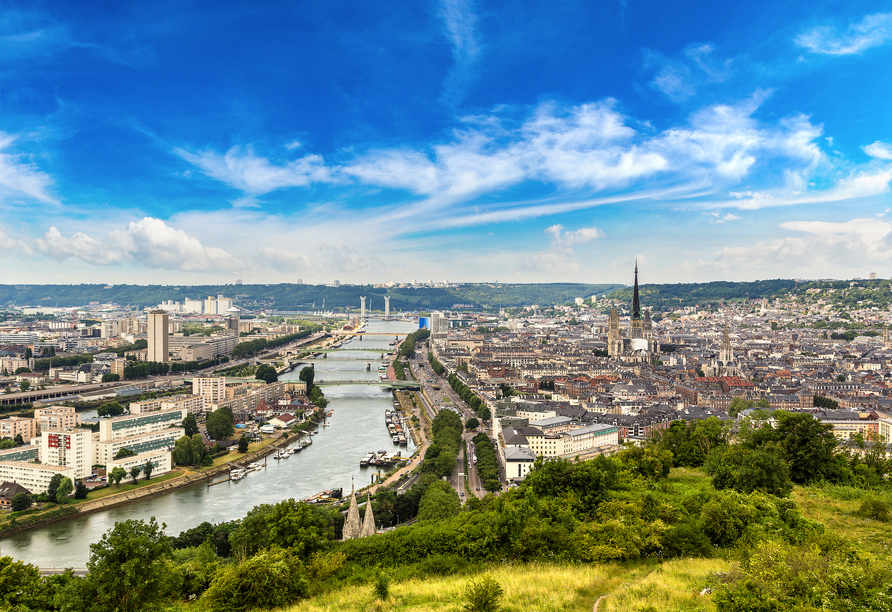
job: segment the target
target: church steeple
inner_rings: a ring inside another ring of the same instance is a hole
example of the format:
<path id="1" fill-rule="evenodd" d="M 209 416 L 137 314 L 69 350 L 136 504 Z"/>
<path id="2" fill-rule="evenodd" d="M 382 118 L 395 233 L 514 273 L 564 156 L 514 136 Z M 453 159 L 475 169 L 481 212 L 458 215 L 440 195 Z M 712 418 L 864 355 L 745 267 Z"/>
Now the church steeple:
<path id="1" fill-rule="evenodd" d="M 635 268 L 634 289 L 632 311 L 632 319 L 636 320 L 641 318 L 641 313 L 639 295 L 638 278 L 638 274 L 637 261 L 636 259 Z"/>

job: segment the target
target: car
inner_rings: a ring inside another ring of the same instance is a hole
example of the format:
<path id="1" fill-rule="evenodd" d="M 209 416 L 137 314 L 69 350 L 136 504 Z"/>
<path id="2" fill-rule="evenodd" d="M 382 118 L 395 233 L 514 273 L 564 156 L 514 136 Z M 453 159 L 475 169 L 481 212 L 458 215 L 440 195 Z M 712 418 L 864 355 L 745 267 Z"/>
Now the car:
<path id="1" fill-rule="evenodd" d="M 480 487 L 478 487 L 480 486 L 476 487 L 476 491 L 480 491 Z"/>

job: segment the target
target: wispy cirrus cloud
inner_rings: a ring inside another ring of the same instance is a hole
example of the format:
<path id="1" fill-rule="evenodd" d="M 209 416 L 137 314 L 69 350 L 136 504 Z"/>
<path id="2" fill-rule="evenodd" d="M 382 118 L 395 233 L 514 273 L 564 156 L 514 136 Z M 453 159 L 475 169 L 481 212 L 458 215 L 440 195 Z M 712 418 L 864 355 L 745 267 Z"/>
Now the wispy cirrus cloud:
<path id="1" fill-rule="evenodd" d="M 308 155 L 296 160 L 286 162 L 281 165 L 275 165 L 267 159 L 255 154 L 253 147 L 231 147 L 225 154 L 207 150 L 194 153 L 182 148 L 175 148 L 173 152 L 199 168 L 208 176 L 251 195 L 268 193 L 283 188 L 305 186 L 315 182 L 328 182 L 332 180 L 332 173 L 319 155 Z"/>
<path id="2" fill-rule="evenodd" d="M 455 104 L 462 98 L 464 89 L 473 78 L 473 68 L 481 51 L 481 46 L 478 41 L 477 20 L 474 4 L 472 0 L 441 0 L 440 4 L 439 15 L 443 22 L 444 33 L 451 45 L 454 65 L 445 83 L 445 99 L 450 104 Z"/>
<path id="3" fill-rule="evenodd" d="M 46 203 L 57 204 L 57 199 L 49 192 L 54 180 L 48 174 L 38 169 L 36 165 L 29 161 L 25 154 L 13 152 L 12 148 L 18 137 L 0 132 L 0 191 L 4 191 L 8 194 L 24 195 L 30 198 Z"/>
<path id="4" fill-rule="evenodd" d="M 868 49 L 880 46 L 892 40 L 892 13 L 878 13 L 865 16 L 860 22 L 850 25 L 842 33 L 836 26 L 820 26 L 796 36 L 795 43 L 813 53 L 828 55 L 848 55 L 860 53 Z"/>
<path id="5" fill-rule="evenodd" d="M 775 206 L 843 201 L 886 192 L 891 169 L 879 163 L 859 165 L 825 154 L 820 145 L 825 142 L 823 127 L 802 114 L 767 122 L 757 118 L 757 112 L 772 92 L 759 89 L 749 97 L 732 103 L 708 105 L 692 113 L 687 122 L 657 131 L 621 113 L 612 99 L 569 107 L 546 101 L 519 119 L 509 113 L 495 111 L 454 132 L 453 140 L 433 144 L 427 151 L 407 146 L 373 149 L 348 156 L 342 151 L 340 164 L 328 165 L 321 155 L 309 154 L 296 161 L 277 163 L 256 154 L 251 147 L 233 147 L 223 154 L 208 150 L 198 154 L 178 149 L 177 154 L 199 167 L 206 174 L 244 192 L 249 199 L 273 190 L 321 183 L 394 189 L 408 192 L 414 200 L 377 211 L 381 224 L 414 217 L 447 228 L 532 218 L 603 205 L 645 200 L 664 201 L 666 205 L 705 209 L 728 208 L 753 209 Z M 493 197 L 530 182 L 551 187 L 555 193 L 528 201 Z M 878 159 L 884 154 L 883 144 L 877 143 L 864 148 Z"/>

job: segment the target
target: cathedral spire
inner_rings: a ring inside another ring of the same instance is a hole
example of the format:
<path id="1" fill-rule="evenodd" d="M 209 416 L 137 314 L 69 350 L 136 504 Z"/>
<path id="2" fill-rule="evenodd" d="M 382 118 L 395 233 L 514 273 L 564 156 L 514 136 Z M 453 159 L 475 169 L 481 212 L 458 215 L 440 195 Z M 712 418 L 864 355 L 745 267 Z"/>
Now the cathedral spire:
<path id="1" fill-rule="evenodd" d="M 636 259 L 635 268 L 634 291 L 633 299 L 632 312 L 632 319 L 636 320 L 641 318 L 641 313 L 639 296 L 638 277 L 638 272 L 637 261 Z"/>

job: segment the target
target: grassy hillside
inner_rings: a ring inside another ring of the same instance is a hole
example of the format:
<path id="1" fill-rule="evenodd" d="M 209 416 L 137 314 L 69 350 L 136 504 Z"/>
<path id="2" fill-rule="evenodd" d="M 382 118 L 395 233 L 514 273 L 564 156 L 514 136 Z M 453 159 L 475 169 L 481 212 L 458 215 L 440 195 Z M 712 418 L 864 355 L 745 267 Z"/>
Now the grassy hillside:
<path id="1" fill-rule="evenodd" d="M 392 584 L 388 602 L 377 601 L 371 585 L 345 587 L 317 597 L 290 608 L 289 612 L 339 612 L 373 610 L 449 612 L 462 610 L 465 603 L 465 590 L 468 583 L 489 575 L 505 589 L 501 607 L 504 612 L 567 612 L 571 611 L 590 612 L 600 596 L 607 595 L 599 605 L 599 612 L 646 610 L 650 607 L 661 611 L 714 610 L 710 595 L 700 596 L 699 592 L 711 582 L 710 574 L 730 568 L 730 562 L 713 559 L 680 559 L 661 564 L 640 564 L 633 566 L 613 564 L 594 565 L 540 564 L 500 564 L 473 575 L 418 578 Z"/>
<path id="2" fill-rule="evenodd" d="M 643 306 L 658 311 L 685 306 L 704 305 L 714 302 L 768 298 L 787 293 L 797 285 L 794 280 L 777 279 L 773 280 L 746 282 L 734 282 L 720 281 L 704 283 L 656 284 L 640 285 L 639 290 Z M 633 288 L 624 288 L 611 295 L 613 298 L 631 303 Z"/>

